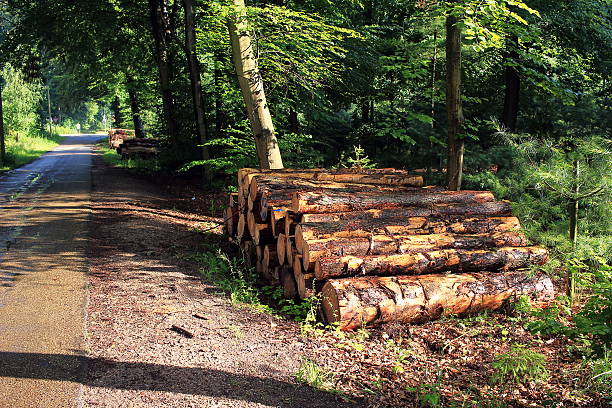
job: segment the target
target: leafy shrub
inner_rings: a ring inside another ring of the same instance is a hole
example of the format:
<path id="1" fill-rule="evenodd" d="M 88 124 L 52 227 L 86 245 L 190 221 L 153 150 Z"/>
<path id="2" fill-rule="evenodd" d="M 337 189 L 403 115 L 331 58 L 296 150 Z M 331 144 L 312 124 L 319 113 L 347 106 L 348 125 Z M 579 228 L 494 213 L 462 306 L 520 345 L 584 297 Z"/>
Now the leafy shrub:
<path id="1" fill-rule="evenodd" d="M 496 372 L 491 379 L 493 383 L 511 383 L 542 382 L 548 378 L 548 372 L 545 366 L 546 358 L 543 354 L 527 349 L 525 345 L 516 344 L 511 347 L 510 352 L 497 355 L 492 365 Z"/>
<path id="2" fill-rule="evenodd" d="M 546 336 L 562 334 L 570 334 L 563 315 L 569 313 L 569 308 L 563 304 L 562 298 L 558 298 L 558 301 L 545 308 L 538 310 L 531 311 L 531 316 L 537 318 L 525 324 L 525 328 L 532 333 Z"/>
<path id="3" fill-rule="evenodd" d="M 603 356 L 606 350 L 612 349 L 612 267 L 603 264 L 595 273 L 594 282 L 591 287 L 593 291 L 593 294 L 579 313 L 574 316 L 573 320 L 576 325 L 576 331 L 580 334 L 588 336 L 592 334 L 593 338 L 592 348 L 597 355 Z"/>

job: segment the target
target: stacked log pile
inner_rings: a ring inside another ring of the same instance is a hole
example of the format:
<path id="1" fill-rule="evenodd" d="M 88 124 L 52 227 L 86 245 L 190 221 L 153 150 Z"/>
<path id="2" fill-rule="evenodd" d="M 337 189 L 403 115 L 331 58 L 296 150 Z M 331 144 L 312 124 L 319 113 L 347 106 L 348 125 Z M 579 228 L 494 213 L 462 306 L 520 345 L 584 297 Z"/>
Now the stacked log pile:
<path id="1" fill-rule="evenodd" d="M 125 140 L 117 147 L 117 152 L 123 159 L 138 157 L 146 159 L 155 157 L 159 151 L 158 145 L 160 140 L 151 138 L 134 138 Z"/>
<path id="2" fill-rule="evenodd" d="M 126 129 L 110 129 L 108 132 L 108 137 L 109 147 L 112 149 L 116 149 L 126 140 L 131 139 L 135 137 L 135 131 Z"/>
<path id="3" fill-rule="evenodd" d="M 224 216 L 227 235 L 242 248 L 247 259 L 267 284 L 281 285 L 286 298 L 304 298 L 321 293 L 321 316 L 327 323 L 338 323 L 341 329 L 349 330 L 366 325 L 396 321 L 409 323 L 430 320 L 445 315 L 499 309 L 511 298 L 526 294 L 539 303 L 553 299 L 554 289 L 549 278 L 542 274 L 524 272 L 527 267 L 546 263 L 548 252 L 543 248 L 529 245 L 508 202 L 496 201 L 492 193 L 485 191 L 450 191 L 437 187 L 423 187 L 423 177 L 395 169 L 271 170 L 241 169 L 238 174 L 238 192 L 231 194 Z"/>

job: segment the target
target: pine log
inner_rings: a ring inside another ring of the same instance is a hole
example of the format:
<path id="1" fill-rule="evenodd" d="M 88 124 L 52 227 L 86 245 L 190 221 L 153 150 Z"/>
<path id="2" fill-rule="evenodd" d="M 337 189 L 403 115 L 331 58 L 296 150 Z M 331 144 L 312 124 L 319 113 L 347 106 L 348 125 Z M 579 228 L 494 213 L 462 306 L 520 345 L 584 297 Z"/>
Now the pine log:
<path id="1" fill-rule="evenodd" d="M 230 237 L 236 237 L 237 233 L 237 227 L 239 219 L 239 210 L 237 205 L 230 207 L 228 207 L 224 217 L 227 232 Z"/>
<path id="2" fill-rule="evenodd" d="M 292 210 L 297 213 L 330 213 L 356 211 L 362 211 L 372 209 L 391 209 L 416 206 L 428 208 L 436 204 L 475 204 L 494 201 L 495 199 L 491 192 L 483 191 L 439 191 L 424 189 L 411 189 L 410 191 L 394 192 L 367 192 L 363 191 L 355 192 L 294 192 L 292 199 Z"/>
<path id="3" fill-rule="evenodd" d="M 441 234 L 396 236 L 384 235 L 372 235 L 367 238 L 332 238 L 313 240 L 303 240 L 301 249 L 296 246 L 298 253 L 302 253 L 303 268 L 307 271 L 312 270 L 316 261 L 323 257 L 353 255 L 351 256 L 410 254 L 424 253 L 446 249 L 487 249 L 501 247 L 520 247 L 528 245 L 528 241 L 524 234 L 517 232 L 501 232 L 503 233 L 469 235 Z"/>
<path id="4" fill-rule="evenodd" d="M 286 237 L 285 235 L 281 233 L 277 238 L 276 245 L 277 243 L 277 255 L 279 262 L 280 266 L 285 264 L 286 256 Z"/>
<path id="5" fill-rule="evenodd" d="M 276 247 L 271 245 L 265 245 L 263 248 L 263 255 L 262 264 L 265 269 L 271 269 L 279 265 L 276 249 Z"/>
<path id="6" fill-rule="evenodd" d="M 433 320 L 443 316 L 471 314 L 485 310 L 496 310 L 502 308 L 506 303 L 523 295 L 529 296 L 537 302 L 548 302 L 554 299 L 555 291 L 550 278 L 543 274 L 532 275 L 528 273 L 516 271 L 503 274 L 495 273 L 481 273 L 385 277 L 369 277 L 329 280 L 322 289 L 322 314 L 327 323 L 338 323 L 341 330 L 350 330 L 369 325 L 374 325 L 391 322 L 414 323 Z"/>
<path id="7" fill-rule="evenodd" d="M 246 216 L 244 213 L 240 213 L 238 222 L 237 226 L 237 230 L 236 234 L 238 241 L 249 240 L 251 236 L 250 235 L 248 231 L 248 229 L 246 225 Z"/>
<path id="8" fill-rule="evenodd" d="M 280 282 L 283 288 L 283 297 L 286 299 L 297 299 L 298 296 L 296 284 L 291 268 L 291 267 L 287 266 L 283 266 L 280 272 Z"/>
<path id="9" fill-rule="evenodd" d="M 296 226 L 301 216 L 291 211 L 288 211 L 285 217 L 285 227 L 284 234 L 287 236 L 291 236 L 295 235 L 295 232 Z"/>
<path id="10" fill-rule="evenodd" d="M 259 245 L 257 245 L 255 246 L 256 252 L 256 257 L 257 261 L 262 262 L 263 262 L 263 247 Z"/>
<path id="11" fill-rule="evenodd" d="M 349 256 L 320 258 L 316 261 L 314 270 L 316 279 L 323 280 L 331 278 L 365 275 L 390 276 L 397 275 L 409 275 L 448 272 L 466 272 L 488 270 L 499 270 L 504 271 L 544 264 L 548 258 L 548 251 L 541 247 L 506 247 L 489 250 L 458 250 L 454 249 L 435 251 L 416 254 L 388 255 L 370 255 L 362 257 Z"/>
<path id="12" fill-rule="evenodd" d="M 423 177 L 402 170 L 388 169 L 310 169 L 306 170 L 294 169 L 271 170 L 245 169 L 240 169 L 238 175 L 238 182 L 240 186 L 251 183 L 252 178 L 261 175 L 272 175 L 276 177 L 285 177 L 298 178 L 312 180 L 365 184 L 403 186 L 410 186 L 419 187 L 423 185 Z"/>
<path id="13" fill-rule="evenodd" d="M 274 238 L 272 234 L 271 229 L 268 224 L 257 224 L 256 227 L 255 232 L 252 238 L 256 245 L 263 245 L 270 244 L 274 242 Z"/>
<path id="14" fill-rule="evenodd" d="M 303 222 L 295 226 L 295 239 L 297 248 L 302 248 L 305 240 L 336 238 L 367 238 L 374 234 L 387 235 L 420 235 L 449 233 L 456 234 L 489 234 L 516 231 L 520 230 L 520 221 L 515 217 L 502 217 L 458 219 L 454 218 L 447 219 L 428 217 L 407 217 L 409 218 L 373 219 L 367 219 L 342 220 L 326 222 Z M 310 220 L 307 216 L 320 214 L 303 214 L 302 219 Z"/>
<path id="15" fill-rule="evenodd" d="M 287 215 L 287 209 L 283 207 L 277 208 L 279 207 L 269 207 L 268 212 L 269 216 L 268 216 L 273 235 L 277 237 L 284 232 L 285 228 L 285 218 Z"/>
<path id="16" fill-rule="evenodd" d="M 295 257 L 299 256 L 301 260 L 301 256 L 297 251 L 294 244 L 291 241 L 291 239 L 287 239 L 286 254 L 286 264 L 290 266 L 294 265 L 294 261 Z"/>
<path id="17" fill-rule="evenodd" d="M 295 257 L 293 265 L 293 272 L 297 290 L 299 296 L 301 300 L 312 296 L 316 293 L 314 274 L 304 274 L 301 267 L 301 261 L 299 257 Z"/>

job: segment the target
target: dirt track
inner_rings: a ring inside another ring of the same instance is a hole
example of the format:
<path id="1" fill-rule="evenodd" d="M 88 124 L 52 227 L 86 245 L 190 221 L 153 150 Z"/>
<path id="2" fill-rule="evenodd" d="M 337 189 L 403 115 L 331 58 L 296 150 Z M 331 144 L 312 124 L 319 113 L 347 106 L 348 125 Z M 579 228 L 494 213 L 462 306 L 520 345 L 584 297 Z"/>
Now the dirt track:
<path id="1" fill-rule="evenodd" d="M 33 163 L 32 172 L 6 176 L 0 182 L 0 191 L 14 199 L 3 206 L 0 230 L 9 248 L 1 260 L 3 287 L 0 292 L 0 407 L 68 407 L 72 406 L 145 407 L 237 406 L 252 407 L 277 406 L 326 407 L 344 405 L 332 396 L 294 383 L 293 377 L 302 357 L 302 343 L 296 340 L 295 326 L 268 316 L 235 307 L 215 288 L 202 282 L 194 266 L 176 259 L 181 253 L 219 239 L 214 231 L 206 236 L 193 232 L 192 228 L 210 224 L 215 219 L 176 210 L 173 197 L 164 196 L 155 185 L 121 170 L 109 168 L 99 157 L 91 156 L 93 137 L 69 137 L 67 145 Z M 175 325 L 186 329 L 195 336 L 188 338 L 170 329 Z"/>

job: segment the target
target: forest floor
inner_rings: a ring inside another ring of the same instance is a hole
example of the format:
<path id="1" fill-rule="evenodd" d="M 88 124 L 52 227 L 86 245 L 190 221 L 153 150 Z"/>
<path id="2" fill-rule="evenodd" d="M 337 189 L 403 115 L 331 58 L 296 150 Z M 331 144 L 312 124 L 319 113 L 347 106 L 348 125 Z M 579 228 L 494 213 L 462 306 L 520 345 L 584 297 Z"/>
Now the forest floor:
<path id="1" fill-rule="evenodd" d="M 523 329 L 524 318 L 510 314 L 484 314 L 464 319 L 451 318 L 420 325 L 407 326 L 391 325 L 349 334 L 307 323 L 293 321 L 243 305 L 234 304 L 218 288 L 203 279 L 192 255 L 225 247 L 218 218 L 227 195 L 206 193 L 181 180 L 164 177 L 146 177 L 112 167 L 96 156 L 93 171 L 92 219 L 87 340 L 91 358 L 82 402 L 87 406 L 291 406 L 312 407 L 349 406 L 396 407 L 505 407 L 607 407 L 604 392 L 588 388 L 589 372 L 577 351 L 581 347 L 564 337 L 538 337 Z M 508 352 L 514 343 L 544 355 L 548 377 L 543 383 L 506 381 L 494 386 L 492 362 L 498 354 Z M 295 383 L 295 373 L 307 371 L 316 389 Z"/>

